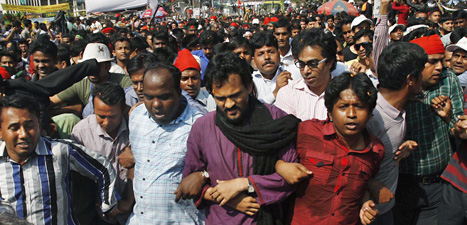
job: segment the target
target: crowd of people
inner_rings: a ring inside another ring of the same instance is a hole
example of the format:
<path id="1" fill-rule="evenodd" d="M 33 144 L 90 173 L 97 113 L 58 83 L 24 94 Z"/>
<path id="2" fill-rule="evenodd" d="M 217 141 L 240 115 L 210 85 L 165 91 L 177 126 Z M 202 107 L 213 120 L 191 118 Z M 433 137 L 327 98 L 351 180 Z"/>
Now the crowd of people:
<path id="1" fill-rule="evenodd" d="M 459 225 L 467 223 L 467 122 L 464 92 L 467 85 L 467 11 L 444 12 L 440 6 L 428 7 L 425 2 L 381 0 L 379 11 L 373 19 L 372 5 L 364 0 L 359 17 L 342 12 L 332 15 L 318 14 L 315 7 L 304 8 L 267 15 L 218 16 L 151 22 L 131 16 L 116 15 L 114 22 L 95 18 L 70 18 L 63 24 L 14 21 L 0 38 L 3 44 L 0 53 L 0 132 L 0 224 L 304 224 Z"/>

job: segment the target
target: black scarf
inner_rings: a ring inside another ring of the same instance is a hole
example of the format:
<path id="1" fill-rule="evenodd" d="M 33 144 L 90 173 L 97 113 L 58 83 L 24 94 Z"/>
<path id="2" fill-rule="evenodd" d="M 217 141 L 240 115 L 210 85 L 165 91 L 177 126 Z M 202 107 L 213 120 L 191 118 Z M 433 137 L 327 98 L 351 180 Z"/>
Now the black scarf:
<path id="1" fill-rule="evenodd" d="M 301 121 L 291 114 L 274 120 L 270 112 L 267 107 L 255 98 L 250 96 L 248 108 L 244 120 L 250 120 L 248 124 L 239 126 L 228 123 L 220 110 L 216 112 L 215 122 L 224 135 L 242 151 L 247 153 L 253 156 L 253 174 L 258 175 L 267 175 L 275 172 L 275 166 L 277 159 L 277 151 L 288 145 L 296 139 L 298 123 Z M 274 217 L 270 206 L 262 206 L 258 213 L 258 224 L 282 224 L 281 220 Z"/>

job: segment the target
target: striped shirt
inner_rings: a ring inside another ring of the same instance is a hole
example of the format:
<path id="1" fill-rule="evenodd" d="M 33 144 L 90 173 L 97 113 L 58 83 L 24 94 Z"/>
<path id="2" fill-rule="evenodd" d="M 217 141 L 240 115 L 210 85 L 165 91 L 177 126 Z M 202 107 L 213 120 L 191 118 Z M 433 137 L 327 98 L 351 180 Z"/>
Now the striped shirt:
<path id="1" fill-rule="evenodd" d="M 113 193 L 115 181 L 115 173 L 113 168 L 109 161 L 96 153 L 70 141 L 60 140 L 54 140 L 41 137 L 35 150 L 29 158 L 21 165 L 9 158 L 5 146 L 5 142 L 0 141 L 0 186 L 1 198 L 9 202 L 16 211 L 18 216 L 34 224 L 75 224 L 75 220 L 72 215 L 71 208 L 71 201 L 69 175 L 72 170 L 80 173 L 98 182 L 102 200 L 101 207 L 102 211 L 106 212 L 112 209 L 117 203 L 117 199 Z"/>
<path id="2" fill-rule="evenodd" d="M 456 121 L 458 116 L 464 114 L 463 109 L 463 104 L 464 100 L 460 83 L 455 74 L 450 70 L 444 70 L 440 76 L 438 83 L 427 90 L 423 91 L 423 101 L 409 101 L 406 107 L 406 123 L 407 131 L 405 139 L 416 141 L 418 145 L 417 149 L 410 154 L 410 156 L 402 160 L 400 166 L 400 172 L 413 175 L 432 175 L 441 173 L 445 168 L 450 160 L 453 153 L 450 139 L 451 137 L 450 130 Z M 449 125 L 431 108 L 431 100 L 440 95 L 444 95 L 450 98 L 452 103 L 452 118 Z"/>
<path id="3" fill-rule="evenodd" d="M 182 114 L 177 118 L 168 124 L 163 125 L 159 124 L 152 119 L 144 104 L 142 104 L 134 109 L 130 115 L 129 124 L 131 148 L 135 159 L 134 183 L 133 187 L 136 202 L 131 216 L 127 223 L 128 224 L 204 224 L 204 212 L 198 212 L 192 200 L 180 200 L 177 204 L 175 201 L 175 196 L 174 192 L 182 179 L 182 171 L 184 167 L 184 161 L 187 150 L 187 139 L 192 126 L 196 119 L 204 115 L 189 103 Z"/>
<path id="4" fill-rule="evenodd" d="M 291 114 L 302 120 L 302 121 L 314 119 L 325 120 L 327 119 L 327 110 L 324 103 L 324 92 L 319 95 L 319 96 L 310 90 L 303 79 L 303 78 L 295 81 L 291 81 L 285 86 L 280 89 L 277 94 L 276 101 L 274 105 L 286 112 L 286 113 Z"/>

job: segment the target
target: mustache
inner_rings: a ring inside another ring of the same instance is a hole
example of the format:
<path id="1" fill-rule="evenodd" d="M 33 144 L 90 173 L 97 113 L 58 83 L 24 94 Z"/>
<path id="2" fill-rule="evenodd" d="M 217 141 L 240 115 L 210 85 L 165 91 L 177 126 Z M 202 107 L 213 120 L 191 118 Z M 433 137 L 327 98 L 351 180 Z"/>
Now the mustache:
<path id="1" fill-rule="evenodd" d="M 267 60 L 269 61 L 267 61 L 262 65 L 264 66 L 268 64 L 276 64 L 274 62 Z"/>

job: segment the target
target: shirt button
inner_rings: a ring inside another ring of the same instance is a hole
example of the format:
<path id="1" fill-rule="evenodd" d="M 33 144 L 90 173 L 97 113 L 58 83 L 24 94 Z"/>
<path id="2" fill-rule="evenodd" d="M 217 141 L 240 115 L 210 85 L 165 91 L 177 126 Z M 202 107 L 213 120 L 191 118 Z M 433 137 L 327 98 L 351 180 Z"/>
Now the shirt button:
<path id="1" fill-rule="evenodd" d="M 336 195 L 339 195 L 341 193 L 338 191 L 337 190 Z"/>
<path id="2" fill-rule="evenodd" d="M 153 145 L 155 142 L 156 141 L 152 141 Z"/>
<path id="3" fill-rule="evenodd" d="M 342 173 L 342 176 L 345 176 L 345 173 Z"/>
<path id="4" fill-rule="evenodd" d="M 149 158 L 147 161 L 148 162 L 150 162 Z"/>
<path id="5" fill-rule="evenodd" d="M 141 200 L 143 197 L 144 196 L 140 196 Z"/>
<path id="6" fill-rule="evenodd" d="M 334 216 L 334 213 L 330 214 L 333 216 Z"/>
<path id="7" fill-rule="evenodd" d="M 141 212 L 141 214 L 144 214 L 144 212 Z"/>
<path id="8" fill-rule="evenodd" d="M 145 181 L 145 178 L 141 179 L 144 181 Z"/>

